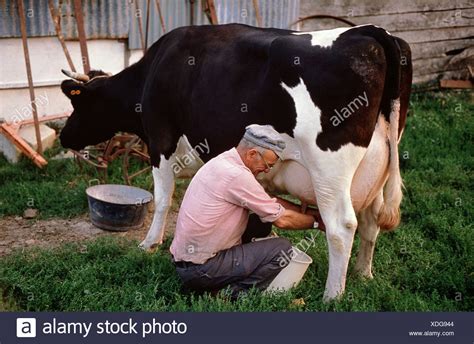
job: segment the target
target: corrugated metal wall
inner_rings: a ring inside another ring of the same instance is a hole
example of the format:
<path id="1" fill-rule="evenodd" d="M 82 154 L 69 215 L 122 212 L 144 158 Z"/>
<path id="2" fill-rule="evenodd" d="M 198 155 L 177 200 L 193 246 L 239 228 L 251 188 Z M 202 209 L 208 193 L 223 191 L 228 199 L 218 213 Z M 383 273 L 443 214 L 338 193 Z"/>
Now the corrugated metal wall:
<path id="1" fill-rule="evenodd" d="M 190 25 L 190 14 L 191 6 L 189 0 L 160 0 L 160 5 L 163 16 L 166 33 L 177 27 Z M 135 0 L 138 2 L 139 12 L 138 14 L 134 3 L 130 5 L 131 9 L 129 39 L 129 49 L 142 49 L 137 16 L 141 14 L 142 28 L 145 36 L 147 0 Z M 149 46 L 163 35 L 163 32 L 155 0 L 150 0 L 150 7 L 148 43 Z M 210 24 L 201 7 L 200 0 L 194 2 L 194 25 Z"/>
<path id="2" fill-rule="evenodd" d="M 298 18 L 300 0 L 258 0 L 258 5 L 263 27 L 288 28 L 290 24 Z M 215 0 L 216 12 L 219 24 L 234 23 L 240 23 L 257 26 L 255 11 L 252 0 Z M 181 26 L 190 25 L 191 19 L 190 12 L 191 10 L 190 0 L 160 0 L 160 5 L 164 19 L 166 32 Z M 150 45 L 163 35 L 157 8 L 154 0 L 150 0 L 150 16 L 148 46 Z M 132 15 L 130 17 L 129 49 L 137 49 L 141 48 L 141 43 L 136 15 L 135 4 L 131 4 Z M 202 0 L 196 0 L 194 6 L 194 25 L 200 25 L 211 24 L 202 9 Z M 145 33 L 147 0 L 137 0 L 142 18 L 142 25 L 143 31 Z"/>
<path id="3" fill-rule="evenodd" d="M 299 0 L 275 0 L 271 1 L 265 0 L 259 0 L 258 5 L 263 27 L 288 28 L 290 24 L 298 18 L 299 14 Z M 219 23 L 242 23 L 257 26 L 255 11 L 252 0 L 216 0 L 216 7 Z"/>
<path id="4" fill-rule="evenodd" d="M 82 0 L 82 5 L 86 35 L 88 39 L 111 38 L 109 39 L 128 38 L 129 49 L 140 49 L 141 45 L 137 16 L 141 16 L 142 26 L 145 33 L 147 0 L 136 0 L 139 8 L 137 13 L 135 3 L 131 0 Z M 258 0 L 262 26 L 267 27 L 288 28 L 289 24 L 298 18 L 300 0 Z M 54 26 L 48 9 L 48 0 L 24 0 L 27 22 L 27 32 L 29 37 L 52 36 L 56 35 Z M 232 23 L 242 23 L 256 26 L 256 18 L 252 0 L 214 0 L 219 24 Z M 191 19 L 191 6 L 189 0 L 160 0 L 166 31 L 182 26 L 190 25 Z M 21 36 L 16 4 L 16 0 L 0 0 L 0 38 L 15 37 Z M 66 39 L 77 39 L 77 31 L 73 8 L 72 0 L 53 0 L 57 9 L 60 4 L 62 14 L 61 19 L 61 28 Z M 155 0 L 150 0 L 150 16 L 148 40 L 148 46 L 164 34 L 162 29 Z M 202 9 L 202 0 L 196 0 L 194 6 L 194 25 L 210 24 Z"/>
<path id="5" fill-rule="evenodd" d="M 84 16 L 84 22 L 86 34 L 88 39 L 108 38 L 127 38 L 129 30 L 129 11 L 130 6 L 129 1 L 125 0 L 110 1 L 90 0 L 82 0 L 82 8 Z M 53 36 L 56 35 L 54 25 L 49 11 L 48 0 L 24 0 L 24 4 L 27 23 L 27 33 L 29 37 Z M 19 18 L 17 10 L 17 5 L 15 0 L 0 0 L 0 38 L 15 37 L 21 37 Z M 61 26 L 63 34 L 66 39 L 78 39 L 76 20 L 75 20 L 72 0 L 53 0 L 56 9 L 60 3 L 61 9 Z"/>

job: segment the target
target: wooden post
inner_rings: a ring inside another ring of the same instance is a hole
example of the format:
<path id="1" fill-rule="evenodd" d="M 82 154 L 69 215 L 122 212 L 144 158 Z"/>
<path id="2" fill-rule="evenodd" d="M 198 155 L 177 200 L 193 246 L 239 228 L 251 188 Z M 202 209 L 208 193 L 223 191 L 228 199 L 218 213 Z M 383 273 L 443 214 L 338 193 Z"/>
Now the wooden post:
<path id="1" fill-rule="evenodd" d="M 53 0 L 48 0 L 48 3 L 50 12 L 53 22 L 54 23 L 57 36 L 62 48 L 70 68 L 73 72 L 77 72 L 76 71 L 75 67 L 64 40 L 62 33 L 60 22 L 60 6 L 58 10 L 57 11 L 54 5 Z"/>
<path id="2" fill-rule="evenodd" d="M 135 14 L 137 17 L 138 24 L 140 37 L 141 41 L 142 49 L 145 54 L 146 47 L 145 46 L 145 40 L 143 32 L 142 24 L 141 15 L 140 9 L 138 4 L 138 0 L 134 0 L 136 13 Z"/>
<path id="3" fill-rule="evenodd" d="M 207 3 L 210 15 L 211 20 L 211 24 L 216 25 L 218 24 L 218 21 L 216 13 L 215 5 L 214 0 L 207 0 Z"/>
<path id="4" fill-rule="evenodd" d="M 85 74 L 89 73 L 90 69 L 90 65 L 88 52 L 85 32 L 84 25 L 82 9 L 81 0 L 74 0 L 74 11 L 75 13 L 78 32 L 82 59 L 83 68 Z"/>
<path id="5" fill-rule="evenodd" d="M 145 47 L 144 52 L 146 52 L 148 45 L 149 24 L 150 10 L 150 0 L 147 0 L 146 11 L 147 12 L 146 14 L 145 37 Z"/>
<path id="6" fill-rule="evenodd" d="M 29 53 L 27 40 L 26 25 L 26 17 L 25 17 L 23 0 L 17 0 L 19 17 L 20 17 L 20 24 L 24 54 L 26 68 L 28 81 L 30 99 L 32 108 L 37 146 L 37 152 L 41 155 L 43 151 L 42 146 L 41 135 L 39 125 L 37 109 L 35 98 L 34 88 L 33 84 L 31 67 Z"/>
<path id="7" fill-rule="evenodd" d="M 190 0 L 190 25 L 194 25 L 194 8 L 195 0 Z"/>
<path id="8" fill-rule="evenodd" d="M 160 0 L 155 0 L 155 1 L 158 11 L 160 19 L 161 27 L 162 27 L 163 33 L 166 33 L 166 29 L 163 16 L 161 9 Z M 192 5 L 191 3 L 191 7 L 192 9 Z M 193 20 L 191 17 L 191 21 Z"/>
<path id="9" fill-rule="evenodd" d="M 259 11 L 258 0 L 253 0 L 253 5 L 255 10 L 256 20 L 257 26 L 260 27 L 262 26 L 261 19 Z"/>

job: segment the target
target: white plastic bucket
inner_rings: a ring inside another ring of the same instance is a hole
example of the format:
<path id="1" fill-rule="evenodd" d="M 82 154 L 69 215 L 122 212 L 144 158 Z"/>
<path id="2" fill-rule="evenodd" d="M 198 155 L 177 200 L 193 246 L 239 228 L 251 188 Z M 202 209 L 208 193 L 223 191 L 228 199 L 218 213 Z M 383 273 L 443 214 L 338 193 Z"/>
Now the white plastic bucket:
<path id="1" fill-rule="evenodd" d="M 304 252 L 293 246 L 291 254 L 286 257 L 286 262 L 288 265 L 284 268 L 279 273 L 267 288 L 267 291 L 286 291 L 298 285 L 302 279 L 309 266 L 313 261 L 311 257 Z"/>

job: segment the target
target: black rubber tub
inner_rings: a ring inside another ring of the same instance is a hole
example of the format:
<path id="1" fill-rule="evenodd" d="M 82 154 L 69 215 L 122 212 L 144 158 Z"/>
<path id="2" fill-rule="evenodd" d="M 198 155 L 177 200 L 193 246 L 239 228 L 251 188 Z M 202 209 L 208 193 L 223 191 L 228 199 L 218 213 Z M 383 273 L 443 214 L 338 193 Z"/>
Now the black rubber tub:
<path id="1" fill-rule="evenodd" d="M 135 187 L 125 185 L 107 184 L 103 184 L 87 188 L 86 192 L 88 199 L 90 218 L 93 224 L 99 228 L 114 231 L 125 231 L 142 227 L 149 203 L 153 198 L 152 194 L 145 190 Z"/>

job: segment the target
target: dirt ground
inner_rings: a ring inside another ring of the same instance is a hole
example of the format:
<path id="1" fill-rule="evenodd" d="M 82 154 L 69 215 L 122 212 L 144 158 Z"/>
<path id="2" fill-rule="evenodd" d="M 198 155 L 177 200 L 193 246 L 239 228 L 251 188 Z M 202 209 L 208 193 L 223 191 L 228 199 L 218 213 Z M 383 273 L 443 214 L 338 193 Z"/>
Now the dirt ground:
<path id="1" fill-rule="evenodd" d="M 150 205 L 144 224 L 141 228 L 124 232 L 116 232 L 103 230 L 96 227 L 91 223 L 87 214 L 71 219 L 50 219 L 46 220 L 26 219 L 20 216 L 5 217 L 0 219 L 0 256 L 6 255 L 17 249 L 21 249 L 32 247 L 53 248 L 69 242 L 79 242 L 93 239 L 103 235 L 124 237 L 141 241 L 145 238 L 153 216 L 153 209 Z M 174 230 L 176 223 L 177 215 L 176 211 L 170 210 L 165 235 L 169 235 Z"/>

